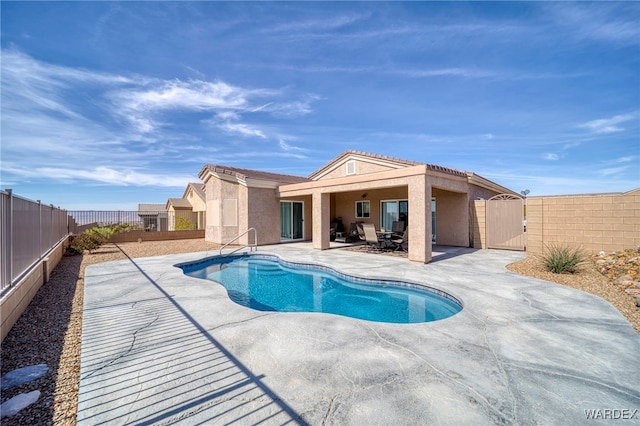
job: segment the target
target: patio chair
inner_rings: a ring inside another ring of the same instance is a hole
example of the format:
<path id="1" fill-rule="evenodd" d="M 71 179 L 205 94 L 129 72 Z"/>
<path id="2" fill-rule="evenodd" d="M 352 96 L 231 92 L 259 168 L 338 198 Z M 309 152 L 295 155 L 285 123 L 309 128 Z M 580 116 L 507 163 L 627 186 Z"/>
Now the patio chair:
<path id="1" fill-rule="evenodd" d="M 383 249 L 383 242 L 378 237 L 378 233 L 377 235 L 375 227 L 373 224 L 363 223 L 362 228 L 364 232 L 365 237 L 365 241 L 368 247 L 372 249 L 376 249 L 378 250 Z"/>
<path id="2" fill-rule="evenodd" d="M 395 251 L 401 250 L 406 252 L 408 248 L 405 248 L 405 244 L 408 245 L 408 230 L 409 229 L 405 230 L 401 237 L 395 237 L 391 239 L 391 243 L 393 244 L 394 250 Z"/>
<path id="3" fill-rule="evenodd" d="M 393 221 L 392 224 L 392 228 L 391 230 L 395 236 L 402 236 L 403 233 L 405 229 L 405 222 L 403 221 Z"/>
<path id="4" fill-rule="evenodd" d="M 363 228 L 364 223 L 362 222 L 357 222 L 356 225 L 356 232 L 355 236 L 357 237 L 357 240 L 364 241 L 366 241 L 366 237 L 365 232 Z"/>

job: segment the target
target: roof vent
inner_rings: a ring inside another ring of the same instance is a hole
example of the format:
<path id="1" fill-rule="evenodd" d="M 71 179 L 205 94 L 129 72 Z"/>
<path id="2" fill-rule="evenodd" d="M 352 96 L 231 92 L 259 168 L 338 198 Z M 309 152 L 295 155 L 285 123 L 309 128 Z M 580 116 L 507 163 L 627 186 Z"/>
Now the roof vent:
<path id="1" fill-rule="evenodd" d="M 356 173 L 356 161 L 354 160 L 350 160 L 346 162 L 346 175 L 355 175 Z"/>

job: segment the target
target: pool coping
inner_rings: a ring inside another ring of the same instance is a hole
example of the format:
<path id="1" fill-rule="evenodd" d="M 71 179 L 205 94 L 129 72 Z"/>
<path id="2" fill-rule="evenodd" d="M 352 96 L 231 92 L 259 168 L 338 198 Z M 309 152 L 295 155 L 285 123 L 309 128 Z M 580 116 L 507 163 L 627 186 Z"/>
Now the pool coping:
<path id="1" fill-rule="evenodd" d="M 604 300 L 574 289 L 510 273 L 504 266 L 523 257 L 521 252 L 464 249 L 442 255 L 429 264 L 417 264 L 401 258 L 337 250 L 318 251 L 300 243 L 259 248 L 262 253 L 276 254 L 284 259 L 324 265 L 350 275 L 356 274 L 374 278 L 392 274 L 405 280 L 419 280 L 453 294 L 463 302 L 464 310 L 449 318 L 429 323 L 409 324 L 376 323 L 327 314 L 269 313 L 253 311 L 230 302 L 221 286 L 203 285 L 172 265 L 208 256 L 208 252 L 111 262 L 87 267 L 85 279 L 85 300 L 78 424 L 105 422 L 160 423 L 171 421 L 224 423 L 230 421 L 309 424 L 330 423 L 342 424 L 437 423 L 445 424 L 546 423 L 581 424 L 587 420 L 587 410 L 631 410 L 640 408 L 640 399 L 635 372 L 639 370 L 640 338 L 620 313 Z"/>

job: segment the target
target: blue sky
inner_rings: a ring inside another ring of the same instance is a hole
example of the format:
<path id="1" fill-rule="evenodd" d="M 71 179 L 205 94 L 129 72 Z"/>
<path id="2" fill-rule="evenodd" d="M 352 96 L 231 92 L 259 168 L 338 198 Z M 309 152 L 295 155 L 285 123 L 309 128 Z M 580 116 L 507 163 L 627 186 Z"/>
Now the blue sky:
<path id="1" fill-rule="evenodd" d="M 136 209 L 137 203 L 164 203 L 169 197 L 180 197 L 205 164 L 219 164 L 306 176 L 348 148 L 470 171 L 517 191 L 528 189 L 535 195 L 629 191 L 640 186 L 640 4 L 633 2 L 353 2 L 2 2 L 1 186 L 21 196 L 70 209 Z"/>

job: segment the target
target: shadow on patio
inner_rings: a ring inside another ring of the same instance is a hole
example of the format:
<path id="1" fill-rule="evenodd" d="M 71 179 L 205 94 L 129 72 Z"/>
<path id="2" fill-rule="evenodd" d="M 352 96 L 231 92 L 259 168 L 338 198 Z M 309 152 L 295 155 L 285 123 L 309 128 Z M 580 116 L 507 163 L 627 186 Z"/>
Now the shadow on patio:
<path id="1" fill-rule="evenodd" d="M 307 424 L 290 406 L 262 382 L 264 376 L 254 374 L 204 328 L 129 257 L 130 262 L 145 279 L 136 280 L 136 287 L 126 286 L 109 300 L 99 295 L 85 301 L 82 350 L 82 365 L 78 413 L 78 424 L 170 424 L 180 420 L 201 424 L 211 423 L 226 424 L 237 422 L 244 424 Z M 115 270 L 98 277 L 98 285 L 114 284 L 116 279 L 122 279 L 122 272 Z"/>

